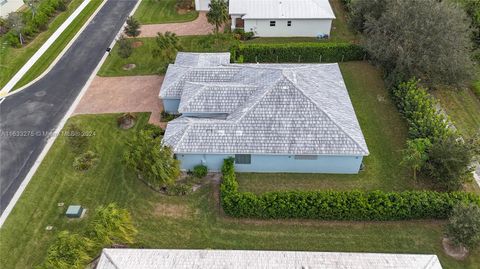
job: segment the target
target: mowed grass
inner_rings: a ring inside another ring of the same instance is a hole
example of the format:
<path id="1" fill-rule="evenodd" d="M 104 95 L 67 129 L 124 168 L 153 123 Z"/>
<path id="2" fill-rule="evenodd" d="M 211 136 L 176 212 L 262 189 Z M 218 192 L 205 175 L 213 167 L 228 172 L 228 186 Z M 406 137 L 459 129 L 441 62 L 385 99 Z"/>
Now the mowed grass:
<path id="1" fill-rule="evenodd" d="M 463 134 L 468 136 L 479 135 L 480 133 L 480 99 L 469 89 L 460 89 L 456 90 L 446 89 L 440 89 L 442 90 L 437 90 L 432 93 L 437 99 L 443 108 L 444 108 L 458 130 Z"/>
<path id="2" fill-rule="evenodd" d="M 330 0 L 330 3 L 336 17 L 333 21 L 330 35 L 330 39 L 319 40 L 315 37 L 267 37 L 255 38 L 245 42 L 247 43 L 284 43 L 307 42 L 357 42 L 357 37 L 349 28 L 347 21 L 347 13 L 344 8 L 340 0 Z"/>
<path id="3" fill-rule="evenodd" d="M 61 13 L 53 19 L 49 25 L 47 30 L 38 35 L 24 47 L 20 48 L 13 48 L 7 44 L 5 38 L 0 38 L 0 88 L 3 88 L 5 85 L 15 74 L 31 57 L 61 25 L 75 10 L 84 0 L 72 0 L 68 6 L 67 11 Z"/>
<path id="4" fill-rule="evenodd" d="M 104 0 L 92 0 L 85 8 L 65 30 L 57 39 L 52 45 L 38 60 L 21 79 L 15 86 L 14 90 L 19 88 L 27 84 L 35 79 L 43 73 L 53 62 L 65 48 L 77 33 L 91 16 Z"/>
<path id="5" fill-rule="evenodd" d="M 241 190 L 260 193 L 265 191 L 294 189 L 301 190 L 331 189 L 342 190 L 360 189 L 365 190 L 396 190 L 421 189 L 426 187 L 414 181 L 410 171 L 400 164 L 402 156 L 401 151 L 405 145 L 407 137 L 407 131 L 406 122 L 397 111 L 386 90 L 379 70 L 366 62 L 347 62 L 339 64 L 354 108 L 368 147 L 370 155 L 364 158 L 365 169 L 357 175 L 309 174 L 271 174 L 239 173 L 238 178 Z"/>
<path id="6" fill-rule="evenodd" d="M 195 20 L 198 16 L 198 12 L 194 10 L 184 11 L 177 11 L 176 6 L 176 0 L 143 0 L 134 15 L 135 18 L 142 24 L 157 24 L 164 23 L 181 22 L 185 22 Z"/>
<path id="7" fill-rule="evenodd" d="M 141 41 L 143 45 L 134 49 L 133 55 L 126 59 L 119 57 L 117 52 L 118 46 L 116 45 L 113 49 L 111 54 L 102 66 L 98 74 L 101 76 L 119 76 L 165 74 L 168 62 L 165 58 L 161 57 L 156 58 L 152 56 L 152 51 L 157 47 L 155 38 L 138 38 L 137 41 Z M 220 35 L 218 36 L 211 35 L 207 36 L 183 36 L 179 38 L 182 51 L 193 52 L 215 52 L 228 51 L 230 47 L 238 41 L 229 35 Z M 136 68 L 129 70 L 124 70 L 123 67 L 127 64 L 135 64 Z"/>
<path id="8" fill-rule="evenodd" d="M 58 201 L 68 204 L 80 204 L 91 210 L 100 205 L 113 202 L 129 209 L 139 233 L 135 247 L 156 248 L 227 249 L 287 250 L 410 253 L 438 254 L 444 268 L 478 268 L 480 264 L 480 251 L 473 252 L 466 261 L 460 262 L 449 258 L 442 253 L 441 243 L 443 222 L 423 221 L 399 222 L 328 222 L 295 220 L 283 221 L 266 221 L 246 219 L 235 219 L 223 216 L 218 203 L 218 186 L 208 183 L 192 195 L 183 197 L 167 197 L 154 192 L 138 180 L 134 174 L 124 167 L 122 156 L 125 146 L 125 140 L 144 125 L 148 120 L 148 114 L 139 114 L 137 125 L 131 130 L 121 130 L 117 127 L 116 120 L 119 115 L 106 114 L 104 115 L 85 115 L 72 117 L 67 124 L 77 123 L 85 130 L 95 131 L 96 136 L 90 137 L 89 149 L 96 151 L 100 158 L 99 163 L 89 171 L 82 173 L 73 170 L 72 163 L 75 156 L 66 142 L 66 138 L 61 136 L 56 141 L 9 217 L 0 231 L 0 261 L 2 269 L 19 268 L 32 268 L 42 261 L 49 246 L 60 230 L 80 231 L 88 221 L 91 211 L 87 211 L 86 219 L 69 221 L 63 215 L 66 208 L 57 206 Z M 46 225 L 54 225 L 53 231 L 45 231 Z"/>

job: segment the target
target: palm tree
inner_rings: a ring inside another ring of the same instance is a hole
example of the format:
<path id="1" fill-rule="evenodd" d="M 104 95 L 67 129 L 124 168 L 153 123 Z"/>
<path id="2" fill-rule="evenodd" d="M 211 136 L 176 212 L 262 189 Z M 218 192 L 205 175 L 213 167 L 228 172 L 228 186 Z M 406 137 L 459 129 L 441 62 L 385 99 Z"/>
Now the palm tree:
<path id="1" fill-rule="evenodd" d="M 430 140 L 425 138 L 420 138 L 416 139 L 407 141 L 407 148 L 403 152 L 403 157 L 402 164 L 409 166 L 413 169 L 413 175 L 415 181 L 417 172 L 417 171 L 421 169 L 425 164 L 428 159 L 428 150 L 431 146 Z"/>
<path id="2" fill-rule="evenodd" d="M 168 31 L 164 34 L 160 33 L 157 33 L 156 42 L 158 48 L 154 49 L 152 53 L 154 57 L 162 56 L 166 58 L 169 62 L 172 61 L 175 56 L 176 52 L 181 49 L 181 47 L 179 43 L 179 40 L 175 33 L 173 33 Z"/>
<path id="3" fill-rule="evenodd" d="M 215 33 L 218 33 L 221 26 L 228 21 L 229 16 L 228 14 L 228 10 L 227 3 L 223 0 L 211 0 L 211 2 L 209 6 L 210 9 L 206 15 L 209 23 L 215 26 Z"/>
<path id="4" fill-rule="evenodd" d="M 38 5 L 40 4 L 40 0 L 23 0 L 24 4 L 31 10 L 32 14 L 32 18 L 34 18 L 36 14 Z"/>

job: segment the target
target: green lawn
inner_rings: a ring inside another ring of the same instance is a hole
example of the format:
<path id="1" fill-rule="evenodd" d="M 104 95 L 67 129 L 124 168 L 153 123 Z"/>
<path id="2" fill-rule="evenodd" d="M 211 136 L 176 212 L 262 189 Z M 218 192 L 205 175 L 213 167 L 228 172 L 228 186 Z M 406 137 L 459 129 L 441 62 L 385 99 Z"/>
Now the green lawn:
<path id="1" fill-rule="evenodd" d="M 405 144 L 407 133 L 406 124 L 394 106 L 384 86 L 380 71 L 365 62 L 348 62 L 339 64 L 358 119 L 371 154 L 364 158 L 365 170 L 356 175 L 299 174 L 239 174 L 238 178 L 241 190 L 259 192 L 288 189 L 328 189 L 347 190 L 355 188 L 369 190 L 377 189 L 384 190 L 401 190 L 423 188 L 419 184 L 415 184 L 408 169 L 400 165 L 401 159 L 401 151 Z"/>
<path id="2" fill-rule="evenodd" d="M 449 116 L 461 133 L 468 135 L 480 134 L 480 100 L 470 89 L 456 90 L 443 89 L 433 92 L 433 94 L 439 101 L 441 105 L 446 111 Z"/>
<path id="3" fill-rule="evenodd" d="M 186 11 L 181 11 L 177 12 L 176 6 L 176 0 L 142 0 L 141 4 L 133 16 L 138 19 L 141 24 L 155 24 L 164 23 L 181 22 L 192 21 L 198 17 L 198 12 L 194 10 Z"/>
<path id="4" fill-rule="evenodd" d="M 477 268 L 480 264 L 480 252 L 473 252 L 465 262 L 458 262 L 443 255 L 441 248 L 442 222 L 380 222 L 372 223 L 303 221 L 299 220 L 283 221 L 267 221 L 234 219 L 223 216 L 219 210 L 217 191 L 218 186 L 208 184 L 191 196 L 181 197 L 166 197 L 154 192 L 138 180 L 131 172 L 124 168 L 122 156 L 125 145 L 125 139 L 148 121 L 148 114 L 141 114 L 138 118 L 139 124 L 132 130 L 124 131 L 116 127 L 116 114 L 77 116 L 70 119 L 68 123 L 75 122 L 87 130 L 94 130 L 96 135 L 90 138 L 90 148 L 99 154 L 100 159 L 98 164 L 88 172 L 77 172 L 73 170 L 72 163 L 75 156 L 62 135 L 58 138 L 0 232 L 0 262 L 3 269 L 16 268 L 31 268 L 40 263 L 45 255 L 47 247 L 60 230 L 81 231 L 87 220 L 68 221 L 63 215 L 65 209 L 57 206 L 58 202 L 81 204 L 90 209 L 111 202 L 115 202 L 131 211 L 135 224 L 139 231 L 137 247 L 157 248 L 242 249 L 383 252 L 410 253 L 436 253 L 440 258 L 444 268 Z M 45 231 L 46 225 L 54 225 L 54 231 Z"/>
<path id="5" fill-rule="evenodd" d="M 143 42 L 142 46 L 135 48 L 133 54 L 127 59 L 120 58 L 117 53 L 118 46 L 114 47 L 111 54 L 102 66 L 98 74 L 101 76 L 119 76 L 140 75 L 165 74 L 167 61 L 163 57 L 156 58 L 152 57 L 152 51 L 156 46 L 155 38 L 140 38 L 136 40 Z M 224 34 L 217 37 L 213 35 L 207 36 L 185 36 L 179 37 L 182 48 L 182 51 L 197 52 L 213 52 L 228 51 L 231 45 L 235 44 L 237 42 L 232 36 Z M 136 68 L 129 70 L 123 70 L 124 65 L 132 63 L 136 65 Z"/>
<path id="6" fill-rule="evenodd" d="M 356 42 L 357 40 L 356 36 L 349 28 L 347 22 L 347 13 L 344 9 L 341 0 L 330 0 L 331 5 L 336 17 L 333 21 L 330 38 L 325 40 L 319 40 L 314 37 L 269 37 L 255 38 L 245 42 L 250 43 L 281 43 L 304 42 Z"/>
<path id="7" fill-rule="evenodd" d="M 68 7 L 67 11 L 61 13 L 50 23 L 47 31 L 41 33 L 25 47 L 19 48 L 13 48 L 6 44 L 4 38 L 0 38 L 0 88 L 2 88 L 14 75 L 46 41 L 75 10 L 84 0 L 72 0 Z"/>
<path id="8" fill-rule="evenodd" d="M 92 0 L 85 8 L 65 30 L 52 45 L 38 60 L 29 70 L 15 86 L 14 89 L 17 89 L 27 84 L 32 81 L 43 73 L 53 62 L 82 27 L 104 0 Z"/>

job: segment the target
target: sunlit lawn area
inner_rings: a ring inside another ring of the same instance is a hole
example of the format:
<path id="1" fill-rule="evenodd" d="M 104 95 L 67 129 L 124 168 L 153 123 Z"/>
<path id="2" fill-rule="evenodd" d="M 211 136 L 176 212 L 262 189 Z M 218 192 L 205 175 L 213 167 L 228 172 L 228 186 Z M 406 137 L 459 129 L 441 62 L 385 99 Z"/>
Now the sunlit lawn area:
<path id="1" fill-rule="evenodd" d="M 104 76 L 118 76 L 141 75 L 164 74 L 166 71 L 167 60 L 162 57 L 155 58 L 151 55 L 153 50 L 156 46 L 156 38 L 140 38 L 136 40 L 143 42 L 142 46 L 135 48 L 133 53 L 129 58 L 125 59 L 119 57 L 117 52 L 118 46 L 114 47 L 111 54 L 107 59 L 97 75 Z M 229 51 L 229 48 L 238 41 L 234 39 L 231 35 L 220 35 L 218 36 L 210 35 L 208 36 L 183 36 L 179 38 L 182 51 L 193 52 L 214 52 Z M 127 64 L 135 64 L 136 68 L 129 70 L 124 70 L 123 67 Z"/>
<path id="2" fill-rule="evenodd" d="M 446 111 L 455 125 L 463 134 L 471 136 L 476 134 L 480 134 L 480 100 L 470 89 L 456 90 L 441 89 L 432 93 L 439 101 L 441 105 Z"/>
<path id="3" fill-rule="evenodd" d="M 198 17 L 198 12 L 194 10 L 185 11 L 177 10 L 176 5 L 177 0 L 143 0 L 134 15 L 135 18 L 138 19 L 141 24 L 151 24 L 164 23 L 181 22 L 192 21 Z"/>
<path id="4" fill-rule="evenodd" d="M 90 138 L 89 149 L 96 151 L 100 158 L 99 163 L 88 172 L 77 172 L 73 170 L 72 163 L 75 156 L 66 142 L 66 137 L 59 137 L 50 151 L 0 232 L 0 261 L 2 269 L 17 268 L 31 268 L 40 263 L 45 255 L 47 248 L 60 230 L 80 231 L 86 223 L 88 219 L 69 221 L 63 216 L 66 207 L 58 207 L 57 203 L 80 204 L 91 210 L 100 205 L 114 201 L 130 210 L 139 231 L 137 247 L 158 248 L 299 250 L 326 251 L 392 252 L 397 253 L 433 253 L 438 254 L 444 268 L 477 268 L 480 264 L 480 252 L 471 253 L 470 258 L 463 262 L 458 262 L 446 257 L 441 250 L 442 223 L 425 221 L 374 223 L 300 221 L 267 221 L 234 219 L 223 216 L 218 205 L 217 188 L 213 183 L 206 185 L 191 196 L 179 197 L 167 197 L 154 192 L 138 180 L 135 175 L 124 167 L 122 156 L 126 139 L 148 121 L 148 114 L 141 114 L 134 129 L 126 131 L 118 129 L 116 121 L 118 115 L 99 115 L 77 116 L 69 120 L 68 124 L 75 122 L 87 130 L 94 130 L 97 134 Z M 54 225 L 53 231 L 45 231 L 46 225 Z"/>

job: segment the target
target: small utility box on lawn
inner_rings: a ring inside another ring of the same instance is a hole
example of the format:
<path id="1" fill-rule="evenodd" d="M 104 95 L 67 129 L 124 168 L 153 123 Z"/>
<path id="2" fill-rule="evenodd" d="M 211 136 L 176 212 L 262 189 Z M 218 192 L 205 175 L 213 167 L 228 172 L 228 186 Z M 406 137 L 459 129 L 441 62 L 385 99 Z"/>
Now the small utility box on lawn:
<path id="1" fill-rule="evenodd" d="M 82 214 L 83 210 L 83 208 L 79 205 L 70 205 L 67 210 L 66 212 L 66 216 L 69 218 L 80 218 Z"/>

